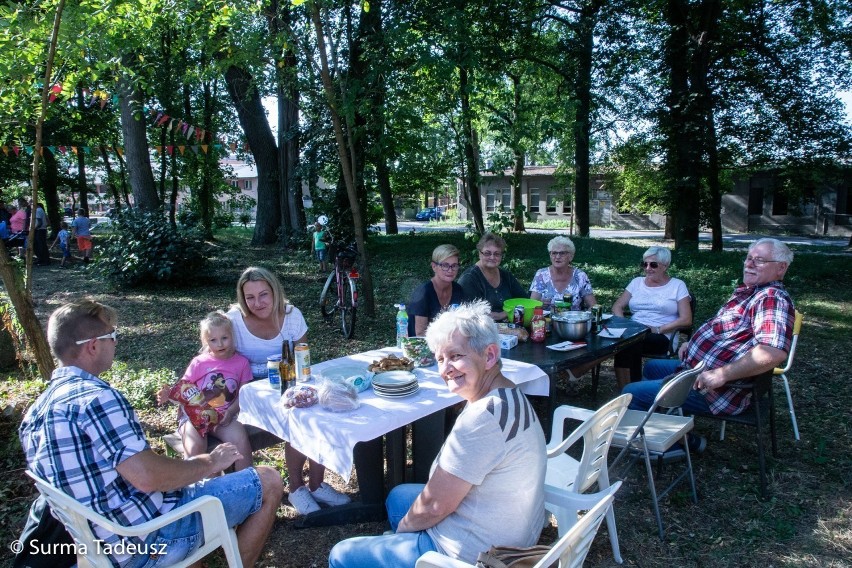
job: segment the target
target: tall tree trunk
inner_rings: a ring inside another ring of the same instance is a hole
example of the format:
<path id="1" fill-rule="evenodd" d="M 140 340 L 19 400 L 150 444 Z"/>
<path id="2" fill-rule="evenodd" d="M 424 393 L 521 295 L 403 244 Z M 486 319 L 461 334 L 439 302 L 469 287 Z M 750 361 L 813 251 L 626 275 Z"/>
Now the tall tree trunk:
<path id="1" fill-rule="evenodd" d="M 77 189 L 79 196 L 79 207 L 84 209 L 88 215 L 89 211 L 88 197 L 87 194 L 88 190 L 86 180 L 85 153 L 82 147 L 78 147 L 76 152 L 77 164 Z M 78 108 L 83 109 L 85 105 L 82 85 L 78 84 L 76 88 L 76 93 Z"/>
<path id="2" fill-rule="evenodd" d="M 525 231 L 524 214 L 522 207 L 522 185 L 525 161 L 525 153 L 516 149 L 514 159 L 514 166 L 512 178 L 512 202 L 514 218 L 513 230 L 520 232 Z"/>
<path id="3" fill-rule="evenodd" d="M 668 0 L 666 14 L 670 30 L 665 52 L 669 75 L 669 92 L 667 99 L 666 138 L 668 175 L 673 204 L 675 248 L 697 249 L 697 237 L 699 217 L 701 162 L 701 147 L 703 119 L 697 120 L 699 114 L 695 108 L 694 93 L 690 88 L 690 63 L 693 59 L 689 34 L 689 4 L 687 0 Z"/>
<path id="4" fill-rule="evenodd" d="M 113 198 L 114 206 L 116 211 L 121 211 L 121 202 L 118 190 L 113 181 L 113 172 L 108 153 L 105 146 L 101 145 L 99 148 L 103 161 L 106 174 L 107 185 Z"/>
<path id="5" fill-rule="evenodd" d="M 51 229 L 53 234 L 57 233 L 60 229 L 63 215 L 60 206 L 58 191 L 58 166 L 55 155 L 49 148 L 43 148 L 44 170 L 44 179 L 41 185 L 42 192 L 45 197 L 45 203 L 46 211 Z"/>
<path id="6" fill-rule="evenodd" d="M 699 94 L 698 103 L 702 121 L 703 143 L 707 158 L 706 176 L 709 193 L 709 216 L 712 238 L 712 251 L 720 253 L 723 249 L 721 218 L 721 199 L 720 168 L 715 125 L 714 101 L 710 79 L 711 51 L 717 35 L 718 27 L 722 11 L 721 0 L 704 0 L 698 7 L 700 28 L 695 40 L 697 44 L 694 49 L 693 78 L 692 82 Z M 695 241 L 698 241 L 700 218 L 695 228 Z"/>
<path id="7" fill-rule="evenodd" d="M 228 92 L 237 112 L 240 124 L 247 140 L 257 168 L 258 178 L 258 199 L 255 229 L 252 240 L 252 244 L 268 244 L 276 242 L 281 225 L 280 190 L 280 181 L 278 177 L 278 164 L 276 144 L 252 76 L 244 69 L 232 65 L 225 71 L 225 80 Z"/>
<path id="8" fill-rule="evenodd" d="M 212 230 L 214 211 L 214 194 L 211 167 L 211 162 L 215 161 L 216 155 L 211 145 L 207 153 L 203 154 L 200 162 L 201 168 L 201 183 L 198 192 L 198 202 L 204 226 L 211 228 L 207 232 L 207 238 L 213 238 Z M 214 108 L 214 98 L 210 81 L 204 81 L 202 86 L 203 90 L 202 111 L 202 123 L 205 131 L 212 131 L 212 124 Z"/>
<path id="9" fill-rule="evenodd" d="M 470 92 L 472 88 L 472 79 L 473 71 L 463 66 L 459 66 L 460 95 L 465 168 L 467 169 L 466 190 L 469 205 L 475 228 L 478 233 L 485 233 L 484 222 L 479 181 L 479 166 L 476 136 L 473 126 L 472 110 L 470 106 Z"/>
<path id="10" fill-rule="evenodd" d="M 590 193 L 590 144 L 591 122 L 591 90 L 594 47 L 594 31 L 600 6 L 599 1 L 591 1 L 582 9 L 577 31 L 580 48 L 577 63 L 578 67 L 575 91 L 576 105 L 574 131 L 575 153 L 574 202 L 573 216 L 576 220 L 578 235 L 588 237 L 590 228 L 590 213 L 589 209 Z"/>
<path id="11" fill-rule="evenodd" d="M 129 210 L 131 207 L 130 198 L 130 193 L 128 190 L 128 178 L 126 164 L 123 155 L 123 151 L 117 151 L 117 161 L 118 159 L 121 184 L 121 192 L 126 206 Z M 120 146 L 116 146 L 117 150 Z"/>
<path id="12" fill-rule="evenodd" d="M 121 119 L 124 142 L 126 166 L 134 199 L 135 206 L 143 211 L 155 211 L 161 208 L 152 171 L 147 140 L 146 126 L 143 117 L 143 97 L 141 91 L 133 85 L 129 78 L 125 78 L 122 83 L 122 95 L 120 99 Z"/>
<path id="13" fill-rule="evenodd" d="M 526 154 L 519 144 L 513 149 L 514 155 L 514 166 L 512 178 L 512 197 L 511 201 L 513 213 L 513 230 L 519 232 L 525 231 L 524 214 L 522 196 L 522 185 Z M 521 104 L 520 76 L 512 75 L 514 104 L 513 102 L 513 130 L 523 123 L 521 115 L 522 111 Z M 520 137 L 516 132 L 514 137 L 517 141 Z"/>
<path id="14" fill-rule="evenodd" d="M 329 69 L 324 32 L 317 0 L 311 2 L 311 15 L 314 25 L 321 62 L 321 77 L 333 124 L 341 168 L 352 212 L 356 243 L 363 256 L 361 275 L 365 314 L 369 317 L 375 317 L 375 300 L 368 252 L 366 246 L 366 234 L 361 205 L 359 201 L 352 168 L 353 157 L 347 153 L 352 151 L 347 146 L 342 127 L 338 105 Z"/>

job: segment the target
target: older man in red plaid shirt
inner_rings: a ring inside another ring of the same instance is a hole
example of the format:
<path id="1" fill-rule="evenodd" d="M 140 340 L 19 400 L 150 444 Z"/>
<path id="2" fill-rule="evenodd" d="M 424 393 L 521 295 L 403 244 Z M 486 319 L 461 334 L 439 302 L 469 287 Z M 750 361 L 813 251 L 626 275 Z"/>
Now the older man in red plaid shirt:
<path id="1" fill-rule="evenodd" d="M 783 285 L 782 281 L 794 255 L 785 244 L 776 239 L 764 238 L 752 244 L 744 261 L 743 282 L 717 314 L 699 327 L 689 342 L 681 346 L 678 357 L 682 360 L 652 360 L 646 366 L 644 372 L 645 380 L 627 385 L 622 392 L 633 394 L 630 409 L 648 410 L 667 376 L 685 368 L 692 368 L 701 361 L 705 361 L 706 369 L 697 379 L 695 386 L 683 407 L 684 411 L 734 415 L 744 412 L 751 402 L 751 393 L 726 384 L 730 382 L 758 375 L 783 363 L 790 349 L 795 314 L 792 300 Z M 695 449 L 702 450 L 706 442 L 702 442 Z"/>

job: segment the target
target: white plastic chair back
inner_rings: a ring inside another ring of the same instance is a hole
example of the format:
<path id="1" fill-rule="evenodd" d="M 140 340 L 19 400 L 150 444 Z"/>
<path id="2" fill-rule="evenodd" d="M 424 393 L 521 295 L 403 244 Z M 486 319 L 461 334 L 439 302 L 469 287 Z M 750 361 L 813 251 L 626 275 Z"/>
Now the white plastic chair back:
<path id="1" fill-rule="evenodd" d="M 55 516 L 60 520 L 77 543 L 81 545 L 78 549 L 77 568 L 113 568 L 107 555 L 95 553 L 99 550 L 90 523 L 100 526 L 117 535 L 124 536 L 139 536 L 146 535 L 174 522 L 183 517 L 197 512 L 201 515 L 204 535 L 204 544 L 182 562 L 172 565 L 176 567 L 190 566 L 217 548 L 222 547 L 229 565 L 234 568 L 242 568 L 235 531 L 228 526 L 220 499 L 210 496 L 201 497 L 150 521 L 130 527 L 123 527 L 96 513 L 73 498 L 53 486 L 30 471 L 25 472 L 35 481 L 36 487 L 48 503 Z M 87 555 L 81 553 L 85 549 Z"/>
<path id="2" fill-rule="evenodd" d="M 633 396 L 626 393 L 605 404 L 590 416 L 587 410 L 569 406 L 560 406 L 554 413 L 551 439 L 548 449 L 548 458 L 545 482 L 546 493 L 555 495 L 558 491 L 580 494 L 596 483 L 600 492 L 609 488 L 607 455 L 615 432 Z M 560 537 L 566 534 L 576 521 L 574 512 L 564 508 L 546 498 L 546 508 L 556 518 Z M 622 563 L 618 541 L 614 513 L 611 507 L 607 512 L 607 525 L 614 559 L 618 564 Z M 586 419 L 563 440 L 564 421 L 568 418 Z M 581 440 L 583 441 L 583 452 L 579 461 L 568 455 L 565 451 Z"/>
<path id="3" fill-rule="evenodd" d="M 561 536 L 548 553 L 532 567 L 535 568 L 547 568 L 557 565 L 561 568 L 577 568 L 582 566 L 601 523 L 611 508 L 614 495 L 621 486 L 621 482 L 617 482 L 600 493 L 582 495 L 563 492 L 549 494 L 546 487 L 546 498 L 555 502 L 561 506 L 572 511 L 574 515 L 583 510 L 588 510 L 571 528 L 566 534 Z M 473 565 L 433 552 L 427 552 L 417 560 L 415 568 L 473 568 Z"/>

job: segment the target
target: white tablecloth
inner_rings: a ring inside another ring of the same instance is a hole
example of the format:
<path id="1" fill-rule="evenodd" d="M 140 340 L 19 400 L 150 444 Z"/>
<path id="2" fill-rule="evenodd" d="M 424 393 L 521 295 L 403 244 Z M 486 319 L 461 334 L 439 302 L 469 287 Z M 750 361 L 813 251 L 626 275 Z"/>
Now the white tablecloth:
<path id="1" fill-rule="evenodd" d="M 378 398 L 370 388 L 359 394 L 360 407 L 353 411 L 338 413 L 325 410 L 318 405 L 304 409 L 286 409 L 282 404 L 279 390 L 270 386 L 267 380 L 259 380 L 242 386 L 239 396 L 241 410 L 239 420 L 243 423 L 264 429 L 287 441 L 307 456 L 349 480 L 353 464 L 353 450 L 356 443 L 374 439 L 425 416 L 448 407 L 463 399 L 448 391 L 435 366 L 414 369 L 420 385 L 419 392 L 409 397 L 392 399 Z M 521 387 L 526 394 L 547 396 L 549 392 L 549 377 L 539 368 L 531 364 L 503 359 L 503 374 Z M 320 373 L 324 367 L 343 363 L 363 365 L 365 371 L 368 364 L 390 353 L 401 355 L 399 349 L 390 348 L 353 355 L 312 365 L 312 373 Z"/>

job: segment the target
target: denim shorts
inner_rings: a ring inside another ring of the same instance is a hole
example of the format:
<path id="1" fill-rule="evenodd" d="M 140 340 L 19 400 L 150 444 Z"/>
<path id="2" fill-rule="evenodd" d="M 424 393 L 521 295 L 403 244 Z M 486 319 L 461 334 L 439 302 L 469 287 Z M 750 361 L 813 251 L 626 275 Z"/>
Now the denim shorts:
<path id="1" fill-rule="evenodd" d="M 327 254 L 327 249 L 315 249 L 315 252 L 317 260 L 321 262 L 326 260 Z"/>
<path id="2" fill-rule="evenodd" d="M 229 527 L 234 527 L 242 523 L 251 515 L 260 509 L 262 502 L 262 491 L 260 479 L 254 468 L 248 468 L 239 472 L 200 481 L 185 488 L 182 492 L 182 496 L 175 508 L 207 495 L 216 497 L 221 500 Z M 203 535 L 200 514 L 196 513 L 184 517 L 154 533 L 149 534 L 145 541 L 148 550 L 163 551 L 163 554 L 142 555 L 134 557 L 123 568 L 149 568 L 169 566 L 182 561 L 203 544 Z"/>

